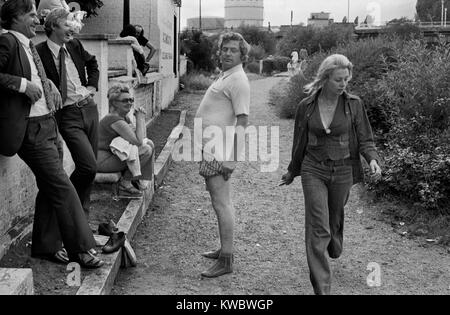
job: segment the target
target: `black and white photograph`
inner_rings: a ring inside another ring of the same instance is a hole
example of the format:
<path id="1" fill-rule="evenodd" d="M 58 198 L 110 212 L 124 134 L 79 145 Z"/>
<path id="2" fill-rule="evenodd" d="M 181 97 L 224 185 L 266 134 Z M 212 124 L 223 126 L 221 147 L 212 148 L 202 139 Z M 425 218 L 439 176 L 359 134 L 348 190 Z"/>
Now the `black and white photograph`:
<path id="1" fill-rule="evenodd" d="M 450 0 L 0 0 L 0 295 L 98 296 L 164 296 L 169 299 L 151 300 L 168 310 L 194 312 L 235 311 L 278 312 L 282 307 L 299 307 L 288 297 L 320 295 L 382 296 L 391 295 L 450 295 L 450 20 Z"/>

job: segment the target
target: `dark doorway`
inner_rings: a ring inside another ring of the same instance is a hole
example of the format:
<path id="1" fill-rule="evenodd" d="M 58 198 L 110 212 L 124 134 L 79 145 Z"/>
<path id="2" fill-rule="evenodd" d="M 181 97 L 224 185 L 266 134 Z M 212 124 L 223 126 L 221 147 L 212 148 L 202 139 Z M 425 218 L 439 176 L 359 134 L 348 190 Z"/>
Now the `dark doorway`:
<path id="1" fill-rule="evenodd" d="M 130 1 L 128 0 L 124 0 L 123 13 L 123 29 L 124 27 L 130 24 Z"/>
<path id="2" fill-rule="evenodd" d="M 174 28 L 173 41 L 173 72 L 176 78 L 178 75 L 178 73 L 177 68 L 179 55 L 178 50 L 178 20 L 176 15 L 174 15 L 174 25 L 173 30 Z"/>

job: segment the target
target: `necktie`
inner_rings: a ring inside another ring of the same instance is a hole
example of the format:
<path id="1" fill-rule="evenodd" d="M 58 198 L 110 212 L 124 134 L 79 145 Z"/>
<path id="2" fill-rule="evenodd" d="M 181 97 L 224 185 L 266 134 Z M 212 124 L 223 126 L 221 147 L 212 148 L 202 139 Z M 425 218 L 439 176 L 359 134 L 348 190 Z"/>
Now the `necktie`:
<path id="1" fill-rule="evenodd" d="M 59 53 L 59 67 L 60 81 L 60 85 L 59 87 L 61 92 L 62 104 L 64 104 L 67 98 L 67 72 L 65 60 L 65 49 L 61 46 Z"/>
<path id="2" fill-rule="evenodd" d="M 40 77 L 43 88 L 44 95 L 47 105 L 47 107 L 51 110 L 53 110 L 52 106 L 54 106 L 52 102 L 50 97 L 51 95 L 51 88 L 47 78 L 45 70 L 39 55 L 32 41 L 31 43 L 31 40 L 29 46 L 32 53 L 33 59 L 37 69 L 39 77 Z"/>

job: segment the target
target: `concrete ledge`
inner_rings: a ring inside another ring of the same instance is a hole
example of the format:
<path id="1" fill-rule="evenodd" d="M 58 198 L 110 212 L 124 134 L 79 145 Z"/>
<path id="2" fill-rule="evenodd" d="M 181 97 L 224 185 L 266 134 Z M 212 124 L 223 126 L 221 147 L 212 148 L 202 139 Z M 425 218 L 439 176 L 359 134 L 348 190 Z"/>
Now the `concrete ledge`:
<path id="1" fill-rule="evenodd" d="M 121 172 L 118 172 L 114 173 L 97 173 L 94 181 L 96 182 L 94 183 L 115 183 L 119 182 L 119 181 L 122 176 Z"/>
<path id="2" fill-rule="evenodd" d="M 185 124 L 186 116 L 186 111 L 182 111 L 180 116 L 180 120 L 179 124 L 175 127 L 170 135 L 164 148 L 158 157 L 155 163 L 154 174 L 155 172 L 155 184 L 157 187 L 161 186 L 163 180 L 167 172 L 170 167 L 172 160 L 172 154 L 175 143 L 179 140 L 182 131 Z"/>
<path id="3" fill-rule="evenodd" d="M 90 273 L 85 277 L 81 286 L 77 292 L 77 295 L 106 295 L 110 293 L 121 264 L 121 260 L 122 248 L 119 251 L 108 255 L 101 255 L 101 259 L 105 261 L 105 265 L 101 268 Z M 131 201 L 117 224 L 119 230 L 125 232 L 129 241 L 133 238 L 138 226 L 145 215 L 154 193 L 153 185 L 149 185 L 149 189 L 146 190 L 143 198 Z M 96 242 L 100 245 L 104 244 L 108 239 L 100 236 L 96 236 Z"/>
<path id="4" fill-rule="evenodd" d="M 186 120 L 186 111 L 181 111 L 179 124 L 173 129 L 163 150 L 154 164 L 154 175 L 155 173 L 154 183 L 150 183 L 149 187 L 145 192 L 143 198 L 131 201 L 117 224 L 118 230 L 127 233 L 127 240 L 132 240 L 138 227 L 146 213 L 155 192 L 155 186 L 159 186 L 168 170 L 172 159 L 172 153 L 174 145 L 179 138 Z M 101 268 L 87 275 L 77 293 L 77 295 L 105 295 L 109 294 L 113 286 L 121 264 L 122 248 L 118 252 L 108 255 L 102 255 L 102 259 L 105 261 L 105 265 Z M 107 238 L 100 236 L 96 236 L 96 241 L 99 246 L 107 242 Z M 156 183 L 158 177 L 160 184 Z"/>
<path id="5" fill-rule="evenodd" d="M 31 269 L 14 269 L 0 268 L 0 295 L 34 295 L 34 291 L 32 271 Z"/>

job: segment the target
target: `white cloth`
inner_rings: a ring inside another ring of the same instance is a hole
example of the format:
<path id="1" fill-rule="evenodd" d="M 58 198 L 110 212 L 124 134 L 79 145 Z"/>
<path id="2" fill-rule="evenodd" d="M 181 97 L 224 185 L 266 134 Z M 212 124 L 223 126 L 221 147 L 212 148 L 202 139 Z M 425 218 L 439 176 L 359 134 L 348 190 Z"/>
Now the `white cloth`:
<path id="1" fill-rule="evenodd" d="M 122 161 L 126 161 L 128 168 L 134 177 L 141 176 L 141 168 L 139 156 L 139 148 L 135 145 L 133 145 L 121 137 L 117 137 L 111 142 L 110 146 L 111 152 L 118 157 Z"/>
<path id="2" fill-rule="evenodd" d="M 82 85 L 80 77 L 77 69 L 73 60 L 66 48 L 64 44 L 63 46 L 65 53 L 65 58 L 67 78 L 67 98 L 63 106 L 73 104 L 86 98 L 90 95 L 90 91 Z M 47 44 L 51 52 L 52 52 L 53 60 L 58 71 L 60 67 L 59 62 L 59 55 L 61 46 L 60 46 L 51 40 L 47 39 Z"/>

